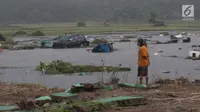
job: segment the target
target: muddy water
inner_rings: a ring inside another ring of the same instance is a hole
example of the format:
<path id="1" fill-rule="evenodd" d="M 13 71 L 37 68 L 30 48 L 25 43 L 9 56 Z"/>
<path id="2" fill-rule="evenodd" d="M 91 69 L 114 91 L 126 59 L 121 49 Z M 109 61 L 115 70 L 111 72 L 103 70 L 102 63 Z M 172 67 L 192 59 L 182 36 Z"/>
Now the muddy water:
<path id="1" fill-rule="evenodd" d="M 25 50 L 17 51 L 5 51 L 0 54 L 0 64 L 3 66 L 14 66 L 27 67 L 20 69 L 0 69 L 3 74 L 0 75 L 0 80 L 3 81 L 16 83 L 29 82 L 39 83 L 45 85 L 49 87 L 68 87 L 75 83 L 86 82 L 95 82 L 100 80 L 101 73 L 94 73 L 88 76 L 73 76 L 59 75 L 49 76 L 41 75 L 39 71 L 35 71 L 35 67 L 40 64 L 38 63 L 42 60 L 49 62 L 53 60 L 62 60 L 71 62 L 74 64 L 85 64 L 102 65 L 101 58 L 103 58 L 105 65 L 118 66 L 116 65 L 121 64 L 126 67 L 130 66 L 133 71 L 126 73 L 118 73 L 117 77 L 118 75 L 124 81 L 136 83 L 137 65 L 137 56 L 138 48 L 135 43 L 115 43 L 114 47 L 120 50 L 113 53 L 105 53 L 99 54 L 87 52 L 85 48 L 81 49 L 48 49 Z M 188 48 L 190 44 L 186 43 L 180 43 L 178 44 L 152 45 L 148 46 L 151 56 L 151 64 L 149 68 L 150 79 L 155 79 L 155 77 L 170 77 L 172 78 L 180 76 L 188 76 L 188 74 L 195 74 L 200 73 L 200 71 L 195 71 L 194 69 L 200 67 L 199 61 L 186 60 L 182 58 L 177 58 L 163 57 L 152 55 L 158 50 L 162 50 L 164 55 L 168 56 L 173 55 L 184 57 L 188 56 L 189 48 Z M 107 73 L 104 73 L 104 80 L 108 80 L 109 76 Z M 192 41 L 195 42 L 200 42 L 198 38 L 194 37 L 193 36 Z M 162 73 L 164 71 L 170 71 L 171 73 L 167 75 Z M 190 78 L 200 78 L 200 76 L 196 76 Z M 183 50 L 179 50 L 180 47 Z"/>

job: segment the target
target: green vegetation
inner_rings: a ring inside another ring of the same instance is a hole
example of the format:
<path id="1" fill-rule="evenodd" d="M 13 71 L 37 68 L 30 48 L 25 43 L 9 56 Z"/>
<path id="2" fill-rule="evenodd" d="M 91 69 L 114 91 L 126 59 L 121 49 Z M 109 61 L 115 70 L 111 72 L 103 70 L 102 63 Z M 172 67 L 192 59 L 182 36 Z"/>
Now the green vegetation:
<path id="1" fill-rule="evenodd" d="M 14 45 L 15 43 L 12 38 L 5 38 L 5 41 L 0 41 L 0 45 L 1 44 L 0 48 L 7 49 L 8 49 Z"/>
<path id="2" fill-rule="evenodd" d="M 24 31 L 17 31 L 14 35 L 14 36 L 21 35 L 26 35 L 26 32 Z"/>
<path id="3" fill-rule="evenodd" d="M 3 45 L 8 45 L 15 44 L 15 43 L 12 38 L 8 38 L 4 37 L 5 39 L 5 41 L 0 41 L 0 44 Z"/>
<path id="4" fill-rule="evenodd" d="M 77 25 L 79 27 L 85 27 L 87 25 L 83 22 L 78 22 Z"/>
<path id="5" fill-rule="evenodd" d="M 45 36 L 45 34 L 44 33 L 40 31 L 35 31 L 37 32 L 33 32 L 30 36 Z"/>
<path id="6" fill-rule="evenodd" d="M 36 70 L 41 71 L 43 70 L 41 69 L 45 69 L 45 73 L 48 74 L 60 74 L 64 73 L 65 74 L 69 73 L 73 73 L 90 72 L 96 72 L 109 71 L 107 72 L 116 71 L 130 71 L 131 69 L 127 67 L 114 67 L 108 66 L 102 67 L 104 66 L 99 66 L 83 65 L 72 65 L 72 64 L 68 62 L 64 62 L 60 60 L 56 60 L 58 61 L 54 61 L 48 64 L 46 64 L 42 62 L 40 62 L 40 65 L 36 67 Z"/>
<path id="7" fill-rule="evenodd" d="M 52 112 L 73 112 L 74 109 L 80 110 L 82 109 L 86 109 L 87 111 L 88 112 L 102 112 L 109 109 L 117 107 L 116 106 L 116 105 L 109 103 L 99 103 L 91 102 L 87 102 L 83 101 L 85 102 L 76 102 L 68 103 L 64 105 L 59 106 L 54 109 L 50 110 L 47 111 Z"/>
<path id="8" fill-rule="evenodd" d="M 181 21 L 165 21 L 166 26 L 155 27 L 147 23 L 135 22 L 127 22 L 111 23 L 113 24 L 109 27 L 105 27 L 104 24 L 102 24 L 98 22 L 87 22 L 87 27 L 77 27 L 77 23 L 44 23 L 39 25 L 35 24 L 15 24 L 11 25 L 8 27 L 4 27 L 0 26 L 1 33 L 6 37 L 10 37 L 15 34 L 15 32 L 19 31 L 23 31 L 27 33 L 27 35 L 29 35 L 33 33 L 33 32 L 40 31 L 44 33 L 46 35 L 56 35 L 54 36 L 60 35 L 74 33 L 91 34 L 106 34 L 122 32 L 128 32 L 147 31 L 159 31 L 178 30 L 188 31 L 191 30 L 199 30 L 200 28 L 200 21 L 197 20 L 193 21 L 183 21 L 179 20 Z"/>
<path id="9" fill-rule="evenodd" d="M 155 12 L 151 12 L 150 15 L 150 19 L 148 20 L 149 24 L 154 24 L 156 22 L 158 15 L 159 14 Z"/>

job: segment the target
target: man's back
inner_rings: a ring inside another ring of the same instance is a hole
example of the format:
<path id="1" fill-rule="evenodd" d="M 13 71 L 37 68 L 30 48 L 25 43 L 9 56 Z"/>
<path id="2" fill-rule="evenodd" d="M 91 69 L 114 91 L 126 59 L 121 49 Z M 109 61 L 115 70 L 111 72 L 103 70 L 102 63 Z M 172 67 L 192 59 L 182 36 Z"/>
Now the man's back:
<path id="1" fill-rule="evenodd" d="M 138 66 L 148 66 L 149 64 L 149 55 L 147 47 L 143 45 L 143 46 L 140 47 L 138 54 Z M 145 57 L 146 57 L 146 58 L 145 59 Z"/>

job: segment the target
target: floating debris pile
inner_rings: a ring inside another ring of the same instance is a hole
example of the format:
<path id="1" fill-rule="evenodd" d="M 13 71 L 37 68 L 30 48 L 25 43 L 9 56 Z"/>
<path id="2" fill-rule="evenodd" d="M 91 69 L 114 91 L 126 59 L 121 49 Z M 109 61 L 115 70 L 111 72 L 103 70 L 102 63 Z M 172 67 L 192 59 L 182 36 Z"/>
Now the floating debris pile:
<path id="1" fill-rule="evenodd" d="M 43 71 L 41 70 L 45 69 L 45 73 L 48 74 L 56 74 L 69 73 L 73 73 L 90 72 L 101 72 L 108 71 L 106 72 L 119 71 L 128 71 L 132 70 L 128 67 L 120 67 L 104 66 L 100 66 L 84 65 L 72 65 L 71 63 L 62 61 L 63 60 L 56 60 L 58 61 L 53 61 L 50 63 L 46 65 L 45 66 L 43 62 L 40 62 L 40 65 L 36 67 L 36 70 Z"/>

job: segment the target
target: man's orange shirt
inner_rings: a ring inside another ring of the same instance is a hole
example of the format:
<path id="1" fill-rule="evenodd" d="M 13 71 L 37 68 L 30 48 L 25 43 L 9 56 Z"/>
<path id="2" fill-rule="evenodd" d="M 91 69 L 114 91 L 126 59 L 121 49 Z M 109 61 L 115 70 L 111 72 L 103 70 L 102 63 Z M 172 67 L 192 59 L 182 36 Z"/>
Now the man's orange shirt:
<path id="1" fill-rule="evenodd" d="M 147 47 L 143 45 L 143 46 L 140 47 L 138 54 L 138 66 L 148 66 L 149 64 L 149 55 Z M 146 60 L 143 56 L 147 57 L 147 58 Z M 147 59 L 148 59 L 148 60 L 147 61 Z"/>

